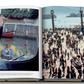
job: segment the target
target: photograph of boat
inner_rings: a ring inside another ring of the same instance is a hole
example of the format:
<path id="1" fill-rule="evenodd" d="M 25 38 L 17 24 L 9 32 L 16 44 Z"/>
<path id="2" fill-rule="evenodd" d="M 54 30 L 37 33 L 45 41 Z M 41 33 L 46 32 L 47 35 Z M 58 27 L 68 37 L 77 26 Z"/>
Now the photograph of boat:
<path id="1" fill-rule="evenodd" d="M 38 30 L 39 26 L 39 17 L 38 19 L 39 14 L 39 10 L 37 9 L 20 8 L 14 8 L 10 9 L 0 9 L 1 10 L 0 19 L 0 23 L 1 21 L 0 26 L 0 71 L 39 71 L 39 28 Z M 9 13 L 10 11 L 10 15 Z"/>

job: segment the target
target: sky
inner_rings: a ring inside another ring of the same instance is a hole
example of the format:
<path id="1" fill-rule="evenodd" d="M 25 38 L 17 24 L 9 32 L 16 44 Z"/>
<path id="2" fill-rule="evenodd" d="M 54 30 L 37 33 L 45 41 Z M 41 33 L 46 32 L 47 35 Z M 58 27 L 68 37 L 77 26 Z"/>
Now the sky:
<path id="1" fill-rule="evenodd" d="M 47 6 L 49 7 L 44 7 L 42 11 L 44 15 L 45 14 L 50 14 L 50 10 L 54 10 L 54 12 L 56 15 L 61 14 L 65 14 L 69 15 L 71 13 L 79 13 L 80 7 L 75 6 L 71 7 L 73 6 Z M 82 7 L 83 12 L 84 11 L 84 7 Z"/>

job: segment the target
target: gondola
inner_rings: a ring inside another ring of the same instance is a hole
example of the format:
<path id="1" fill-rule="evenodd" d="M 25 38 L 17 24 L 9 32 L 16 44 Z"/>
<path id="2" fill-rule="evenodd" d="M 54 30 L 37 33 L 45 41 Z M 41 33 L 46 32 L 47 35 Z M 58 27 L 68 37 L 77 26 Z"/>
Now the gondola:
<path id="1" fill-rule="evenodd" d="M 25 58 L 26 54 L 18 54 L 20 55 L 16 54 L 18 55 L 16 56 L 12 59 L 10 60 L 4 59 L 3 60 L 0 54 L 0 71 L 39 71 L 39 49 L 37 46 L 37 50 L 38 50 L 36 54 L 36 55 L 31 58 L 31 55 L 30 58 Z M 38 38 L 37 40 L 37 45 L 38 43 Z M 2 49 L 5 49 L 3 47 L 2 45 Z M 17 53 L 17 51 L 15 51 L 13 52 Z M 1 46 L 0 49 L 1 50 Z M 2 51 L 0 51 L 0 52 L 1 52 Z M 29 55 L 28 54 L 28 56 L 29 56 Z"/>
<path id="2" fill-rule="evenodd" d="M 0 64 L 1 68 L 0 67 L 1 72 L 2 70 L 7 71 L 24 71 L 22 70 L 27 71 L 37 71 L 40 69 L 38 68 L 39 62 L 38 58 L 39 50 L 37 53 L 33 58 L 29 59 L 24 59 L 23 61 L 23 59 L 25 55 L 25 54 L 20 55 L 15 58 L 11 60 L 8 60 L 0 59 L 2 63 Z M 22 60 L 19 60 L 17 59 L 21 59 L 22 57 Z M 5 67 L 6 68 L 3 67 L 4 65 Z M 1 65 L 2 64 L 2 67 Z"/>
<path id="3" fill-rule="evenodd" d="M 18 56 L 11 60 L 0 59 L 0 63 L 1 61 L 0 65 L 1 67 L 0 68 L 1 72 L 2 70 L 7 71 L 38 71 L 39 69 L 39 55 L 38 57 L 39 53 L 39 48 L 37 52 L 37 53 L 34 57 L 29 59 L 27 57 L 26 59 L 24 58 L 25 54 L 22 54 Z"/>

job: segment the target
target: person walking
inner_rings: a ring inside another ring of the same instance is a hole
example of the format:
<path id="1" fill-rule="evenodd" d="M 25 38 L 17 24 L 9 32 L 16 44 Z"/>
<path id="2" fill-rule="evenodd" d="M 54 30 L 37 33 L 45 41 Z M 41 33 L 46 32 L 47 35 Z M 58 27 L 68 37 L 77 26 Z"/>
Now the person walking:
<path id="1" fill-rule="evenodd" d="M 71 73 L 68 65 L 67 67 L 67 73 L 66 78 L 70 78 L 70 73 Z"/>
<path id="2" fill-rule="evenodd" d="M 63 61 L 62 70 L 63 68 L 63 73 L 62 77 L 64 77 L 65 73 L 65 63 Z"/>

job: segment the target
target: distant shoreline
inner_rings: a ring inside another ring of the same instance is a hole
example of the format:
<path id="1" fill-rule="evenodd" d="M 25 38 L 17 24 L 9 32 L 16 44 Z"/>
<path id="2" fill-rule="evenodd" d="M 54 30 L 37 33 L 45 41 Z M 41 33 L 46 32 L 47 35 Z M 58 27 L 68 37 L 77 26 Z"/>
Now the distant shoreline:
<path id="1" fill-rule="evenodd" d="M 79 16 L 65 16 L 68 17 L 81 17 Z M 83 15 L 82 17 L 84 17 Z"/>
<path id="2" fill-rule="evenodd" d="M 70 15 L 68 16 L 65 17 L 81 17 L 80 13 L 76 14 L 77 13 L 70 13 Z M 82 17 L 84 17 L 84 14 L 82 14 Z"/>

